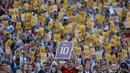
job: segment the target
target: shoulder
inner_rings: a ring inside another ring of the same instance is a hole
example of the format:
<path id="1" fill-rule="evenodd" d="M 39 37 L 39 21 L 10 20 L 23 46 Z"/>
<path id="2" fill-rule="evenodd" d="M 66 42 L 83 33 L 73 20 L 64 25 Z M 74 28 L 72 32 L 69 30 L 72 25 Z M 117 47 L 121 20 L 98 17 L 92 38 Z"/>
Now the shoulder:
<path id="1" fill-rule="evenodd" d="M 64 65 L 63 67 L 62 65 L 61 69 L 65 69 Z"/>
<path id="2" fill-rule="evenodd" d="M 76 67 L 74 67 L 71 69 L 77 70 Z"/>
<path id="3" fill-rule="evenodd" d="M 62 71 L 67 69 L 63 66 L 62 66 L 60 70 L 62 70 Z"/>
<path id="4" fill-rule="evenodd" d="M 77 72 L 78 71 L 74 66 L 71 70 L 75 72 Z"/>

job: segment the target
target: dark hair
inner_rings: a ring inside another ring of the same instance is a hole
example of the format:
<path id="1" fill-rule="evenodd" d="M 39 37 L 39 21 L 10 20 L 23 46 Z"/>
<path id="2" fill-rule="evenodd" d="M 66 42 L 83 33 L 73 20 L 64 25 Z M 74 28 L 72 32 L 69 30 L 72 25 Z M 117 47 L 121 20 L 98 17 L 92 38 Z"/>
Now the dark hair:
<path id="1" fill-rule="evenodd" d="M 22 72 L 24 72 L 24 69 L 23 69 L 25 65 L 29 65 L 26 63 L 25 62 L 22 66 Z M 27 70 L 26 73 L 28 72 Z"/>
<path id="2" fill-rule="evenodd" d="M 5 64 L 9 65 L 9 63 L 5 61 L 1 62 L 1 66 L 3 64 Z"/>
<path id="3" fill-rule="evenodd" d="M 108 70 L 103 71 L 105 72 L 106 71 L 108 73 L 109 73 Z"/>
<path id="4" fill-rule="evenodd" d="M 120 68 L 123 68 L 128 69 L 128 64 L 126 62 L 122 62 L 120 65 Z"/>
<path id="5" fill-rule="evenodd" d="M 59 73 L 57 72 L 58 68 L 58 67 L 54 65 L 54 66 L 51 67 L 56 69 L 55 73 Z M 51 68 L 51 73 L 52 73 L 52 69 Z"/>
<path id="6" fill-rule="evenodd" d="M 99 71 L 97 69 L 93 69 L 94 72 L 94 70 Z"/>
<path id="7" fill-rule="evenodd" d="M 59 73 L 57 71 L 57 69 L 55 73 Z M 52 73 L 52 69 L 51 72 Z"/>

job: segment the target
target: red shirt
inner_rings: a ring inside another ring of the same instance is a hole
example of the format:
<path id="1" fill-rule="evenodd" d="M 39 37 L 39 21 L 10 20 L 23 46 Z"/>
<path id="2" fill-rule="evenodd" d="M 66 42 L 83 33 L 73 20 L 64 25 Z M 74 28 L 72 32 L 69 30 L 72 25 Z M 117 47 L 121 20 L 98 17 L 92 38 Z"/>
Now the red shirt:
<path id="1" fill-rule="evenodd" d="M 11 7 L 12 9 L 13 5 L 12 3 L 8 3 L 8 7 Z"/>
<path id="2" fill-rule="evenodd" d="M 61 69 L 62 73 L 77 73 L 76 68 L 74 66 L 73 68 L 69 70 L 63 66 L 62 67 Z"/>
<path id="3" fill-rule="evenodd" d="M 128 38 L 130 37 L 130 33 L 124 33 L 125 37 Z"/>

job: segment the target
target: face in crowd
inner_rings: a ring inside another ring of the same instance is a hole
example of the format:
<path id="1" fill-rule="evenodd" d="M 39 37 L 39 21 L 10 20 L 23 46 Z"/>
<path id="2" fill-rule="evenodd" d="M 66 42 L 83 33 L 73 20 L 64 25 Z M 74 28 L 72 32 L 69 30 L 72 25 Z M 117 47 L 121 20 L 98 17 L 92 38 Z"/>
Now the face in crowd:
<path id="1" fill-rule="evenodd" d="M 6 72 L 9 73 L 11 72 L 11 67 L 12 66 L 8 65 L 6 67 Z"/>
<path id="2" fill-rule="evenodd" d="M 88 71 L 90 70 L 91 66 L 89 63 L 86 63 L 85 66 L 85 70 Z"/>
<path id="3" fill-rule="evenodd" d="M 34 69 L 32 67 L 29 63 L 28 68 L 28 70 L 31 71 Z"/>
<path id="4" fill-rule="evenodd" d="M 20 69 L 15 72 L 17 73 L 22 73 L 22 71 Z"/>
<path id="5" fill-rule="evenodd" d="M 106 65 L 102 65 L 101 67 L 101 71 L 106 71 L 107 69 Z"/>
<path id="6" fill-rule="evenodd" d="M 44 71 L 48 72 L 50 69 L 50 64 L 46 62 L 42 64 L 41 69 Z"/>
<path id="7" fill-rule="evenodd" d="M 73 67 L 73 63 L 72 60 L 67 60 L 67 68 L 72 68 Z"/>
<path id="8" fill-rule="evenodd" d="M 116 71 L 118 67 L 117 66 L 116 64 L 112 64 L 111 67 L 112 70 L 115 71 Z"/>
<path id="9" fill-rule="evenodd" d="M 7 65 L 7 63 L 1 63 L 1 69 L 2 71 L 6 71 Z"/>
<path id="10" fill-rule="evenodd" d="M 57 69 L 57 66 L 56 65 L 52 65 L 51 71 L 53 72 L 51 73 L 55 73 Z"/>
<path id="11" fill-rule="evenodd" d="M 28 65 L 26 64 L 24 64 L 22 69 L 24 69 L 22 70 L 27 72 L 28 70 Z"/>
<path id="12" fill-rule="evenodd" d="M 82 72 L 84 68 L 83 67 L 82 65 L 79 65 L 79 72 Z"/>

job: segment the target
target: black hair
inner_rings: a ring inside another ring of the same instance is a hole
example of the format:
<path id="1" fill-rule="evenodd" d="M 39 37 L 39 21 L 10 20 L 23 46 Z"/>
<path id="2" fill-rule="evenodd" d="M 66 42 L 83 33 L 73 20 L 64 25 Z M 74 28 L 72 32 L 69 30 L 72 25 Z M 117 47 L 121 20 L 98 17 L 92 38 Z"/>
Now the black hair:
<path id="1" fill-rule="evenodd" d="M 0 65 L 4 64 L 7 64 L 8 66 L 8 62 L 4 61 L 0 63 L 2 64 Z"/>
<path id="2" fill-rule="evenodd" d="M 109 73 L 108 70 L 103 71 L 105 72 L 106 71 L 108 73 Z"/>

